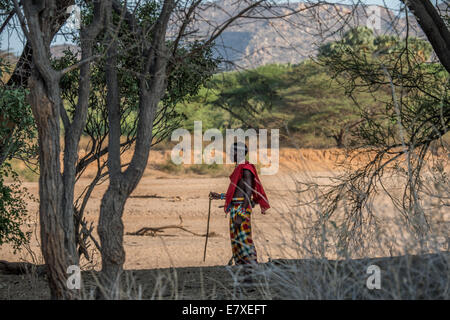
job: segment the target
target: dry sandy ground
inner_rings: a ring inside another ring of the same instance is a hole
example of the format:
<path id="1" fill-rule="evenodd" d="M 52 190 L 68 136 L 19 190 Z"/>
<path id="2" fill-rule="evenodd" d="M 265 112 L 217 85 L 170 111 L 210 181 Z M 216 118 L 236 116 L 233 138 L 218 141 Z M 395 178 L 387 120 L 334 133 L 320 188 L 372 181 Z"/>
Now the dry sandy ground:
<path id="1" fill-rule="evenodd" d="M 126 253 L 125 270 L 154 269 L 146 278 L 165 271 L 168 279 L 174 276 L 167 268 L 179 268 L 179 277 L 184 277 L 182 282 L 199 297 L 205 297 L 201 278 L 209 279 L 209 294 L 224 283 L 231 283 L 230 275 L 225 267 L 231 256 L 231 249 L 228 231 L 229 222 L 221 206 L 223 201 L 212 201 L 210 232 L 213 236 L 209 238 L 206 261 L 202 262 L 205 238 L 179 229 L 167 229 L 158 236 L 139 236 L 125 235 L 124 242 Z M 214 178 L 203 176 L 177 176 L 154 170 L 155 160 L 150 162 L 147 172 L 126 204 L 123 218 L 125 233 L 134 232 L 144 227 L 156 227 L 179 224 L 181 218 L 183 227 L 195 233 L 204 234 L 206 230 L 208 210 L 208 195 L 210 191 L 225 192 L 229 181 L 227 177 Z M 291 258 L 300 258 L 292 251 L 285 247 L 283 240 L 293 234 L 286 235 L 286 225 L 283 218 L 295 202 L 295 194 L 294 171 L 299 169 L 296 178 L 302 180 L 313 177 L 317 181 L 332 173 L 322 170 L 336 161 L 332 153 L 319 150 L 309 154 L 290 152 L 282 154 L 284 165 L 278 175 L 261 177 L 271 204 L 273 208 L 265 216 L 261 215 L 259 207 L 254 208 L 253 221 L 253 233 L 259 257 L 259 262 L 266 262 L 270 259 Z M 48 298 L 48 290 L 43 279 L 27 275 L 19 276 L 0 275 L 0 299 L 20 298 Z M 39 248 L 39 236 L 37 216 L 38 203 L 30 202 L 29 207 L 31 215 L 27 225 L 34 231 L 30 245 L 33 254 L 25 250 L 15 254 L 9 246 L 5 245 L 0 248 L 0 260 L 43 263 Z M 96 225 L 101 198 L 107 186 L 101 184 L 95 190 L 88 204 L 85 214 L 86 219 Z M 38 196 L 38 184 L 34 182 L 23 183 L 33 195 Z M 77 185 L 76 192 L 80 193 L 90 180 L 84 177 Z M 162 163 L 168 156 L 161 152 L 153 157 Z M 93 264 L 87 267 L 99 269 L 99 257 L 96 253 Z M 376 203 L 384 210 L 390 210 L 387 201 Z M 302 161 L 305 155 L 309 156 L 308 161 Z M 203 267 L 194 269 L 185 267 Z M 219 293 L 212 297 L 220 297 Z"/>
<path id="2" fill-rule="evenodd" d="M 167 287 L 154 298 L 178 298 L 164 291 L 170 292 L 171 288 L 170 282 L 174 275 L 171 269 L 160 269 L 173 267 L 178 268 L 177 275 L 186 292 L 181 291 L 180 295 L 187 294 L 191 297 L 203 298 L 208 297 L 221 298 L 221 287 L 228 286 L 227 293 L 233 292 L 231 273 L 225 268 L 231 256 L 231 248 L 228 231 L 229 221 L 220 205 L 224 202 L 216 200 L 211 204 L 210 237 L 208 241 L 206 261 L 203 262 L 205 238 L 179 229 L 168 229 L 156 236 L 139 236 L 125 235 L 124 242 L 126 253 L 125 268 L 129 270 L 139 269 L 134 278 L 139 281 L 144 277 L 148 286 L 153 287 L 157 278 L 162 275 Z M 228 185 L 228 178 L 184 177 L 150 175 L 144 177 L 136 190 L 127 202 L 123 218 L 125 233 L 134 232 L 143 227 L 155 227 L 180 224 L 180 216 L 184 228 L 195 233 L 206 234 L 208 207 L 208 195 L 209 191 L 225 192 Z M 283 194 L 287 196 L 294 186 L 289 176 L 264 176 L 262 180 L 273 208 L 265 216 L 261 215 L 259 207 L 255 208 L 253 219 L 253 231 L 260 262 L 267 262 L 269 258 L 293 257 L 278 253 L 282 242 L 280 236 L 282 208 L 286 207 L 286 197 L 277 200 L 276 195 Z M 4 275 L 0 274 L 0 299 L 44 299 L 50 297 L 45 279 L 28 275 Z M 29 208 L 32 213 L 29 225 L 34 230 L 30 245 L 34 258 L 25 249 L 14 255 L 12 248 L 6 245 L 0 248 L 0 260 L 13 261 L 25 261 L 43 263 L 39 248 L 39 243 L 37 217 L 38 203 L 30 203 Z M 101 185 L 96 189 L 89 203 L 85 215 L 89 222 L 97 223 L 100 202 L 107 185 Z M 38 195 L 38 184 L 29 182 L 24 184 L 32 194 Z M 99 255 L 94 253 L 94 269 L 100 268 Z M 79 182 L 77 191 L 80 192 L 88 179 Z M 147 293 L 146 298 L 152 298 L 154 293 Z M 245 294 L 246 298 L 253 298 L 251 294 Z M 185 267 L 202 267 L 200 272 L 198 268 Z"/>
<path id="3" fill-rule="evenodd" d="M 157 227 L 171 225 L 179 225 L 182 218 L 181 225 L 188 230 L 198 234 L 206 234 L 208 210 L 208 195 L 209 191 L 225 192 L 228 185 L 228 178 L 186 177 L 179 177 L 163 178 L 148 176 L 143 178 L 138 187 L 127 202 L 123 218 L 125 233 L 134 232 L 144 227 Z M 166 229 L 157 236 L 141 236 L 125 235 L 124 242 L 126 253 L 126 261 L 125 268 L 130 269 L 226 265 L 231 256 L 231 250 L 228 231 L 228 218 L 219 206 L 223 205 L 223 201 L 216 200 L 212 202 L 210 228 L 211 236 L 208 241 L 206 262 L 202 262 L 205 242 L 204 237 L 194 235 L 181 229 Z M 276 247 L 280 244 L 277 236 L 281 225 L 280 207 L 286 206 L 276 198 L 275 194 L 289 194 L 281 188 L 286 189 L 279 177 L 267 177 L 262 178 L 273 208 L 265 216 L 261 215 L 259 207 L 254 208 L 253 223 L 255 240 L 260 249 L 260 261 L 267 261 L 269 252 L 266 252 L 268 247 L 273 258 L 282 258 L 276 255 Z M 98 212 L 102 195 L 107 185 L 101 185 L 96 189 L 90 201 L 85 214 L 87 220 L 96 224 L 98 219 Z M 29 261 L 28 252 L 24 251 L 15 255 L 10 247 L 5 245 L 0 250 L 0 260 L 15 261 L 25 260 Z M 30 203 L 29 207 L 32 214 L 29 223 L 34 231 L 37 227 L 37 217 L 38 203 Z M 36 255 L 38 263 L 42 261 L 40 255 L 37 229 L 32 237 L 31 246 Z M 38 191 L 37 183 L 24 183 L 32 194 L 37 195 Z M 76 191 L 81 191 L 87 180 L 81 180 Z"/>
<path id="4" fill-rule="evenodd" d="M 229 180 L 226 176 L 215 178 L 198 175 L 185 175 L 179 176 L 155 170 L 156 166 L 165 163 L 170 156 L 170 151 L 153 151 L 146 171 L 140 183 L 127 202 L 123 217 L 125 232 L 134 232 L 143 227 L 156 227 L 168 225 L 179 225 L 181 216 L 183 227 L 193 232 L 202 234 L 206 232 L 208 209 L 208 195 L 210 191 L 226 192 Z M 222 208 L 223 202 L 214 200 L 211 211 L 210 232 L 216 235 L 208 240 L 207 260 L 203 263 L 204 238 L 193 235 L 180 229 L 168 229 L 158 237 L 125 235 L 126 262 L 125 269 L 225 265 L 231 257 L 231 250 L 228 232 L 228 221 Z M 286 150 L 280 152 L 281 169 L 277 175 L 260 176 L 272 207 L 266 216 L 261 216 L 259 207 L 255 208 L 253 219 L 255 240 L 259 247 L 260 261 L 267 261 L 269 253 L 273 258 L 282 258 L 277 253 L 281 223 L 281 215 L 288 210 L 288 203 L 293 197 L 296 187 L 293 179 L 304 179 L 309 176 L 328 176 L 333 173 L 322 171 L 336 162 L 335 150 Z M 86 219 L 96 225 L 101 198 L 107 187 L 106 183 L 95 188 L 85 212 Z M 37 221 L 38 203 L 31 202 L 28 207 L 30 212 L 29 226 L 34 232 L 31 243 L 31 248 L 37 258 L 37 262 L 41 262 L 38 239 Z M 15 256 L 10 247 L 6 245 L 0 248 L 0 260 L 14 261 L 25 260 L 30 261 L 31 257 L 24 251 Z M 87 178 L 82 178 L 75 187 L 78 195 L 90 181 L 95 165 L 86 171 Z M 38 199 L 38 182 L 27 182 L 23 185 Z M 304 172 L 299 175 L 293 175 L 294 171 Z M 234 167 L 228 166 L 229 174 Z"/>

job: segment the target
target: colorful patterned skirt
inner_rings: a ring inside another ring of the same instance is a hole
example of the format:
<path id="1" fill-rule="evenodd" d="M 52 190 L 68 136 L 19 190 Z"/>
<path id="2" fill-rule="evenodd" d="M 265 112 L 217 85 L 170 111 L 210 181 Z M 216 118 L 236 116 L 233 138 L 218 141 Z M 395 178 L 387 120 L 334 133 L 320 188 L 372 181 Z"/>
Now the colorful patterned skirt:
<path id="1" fill-rule="evenodd" d="M 257 263 L 257 255 L 255 246 L 252 239 L 251 228 L 251 208 L 247 208 L 247 210 L 242 210 L 243 203 L 237 202 L 232 202 L 229 210 L 230 216 L 230 235 L 233 257 L 236 265 L 241 264 L 248 264 Z M 237 214 L 243 218 L 243 221 L 237 229 L 233 222 Z"/>

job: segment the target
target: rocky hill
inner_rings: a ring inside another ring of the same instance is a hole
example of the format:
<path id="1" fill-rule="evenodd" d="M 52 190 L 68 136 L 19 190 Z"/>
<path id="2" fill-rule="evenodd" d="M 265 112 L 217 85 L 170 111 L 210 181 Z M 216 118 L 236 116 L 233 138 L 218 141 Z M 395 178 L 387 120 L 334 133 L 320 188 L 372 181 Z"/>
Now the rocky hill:
<path id="1" fill-rule="evenodd" d="M 370 26 L 376 34 L 406 34 L 406 20 L 393 11 L 379 6 L 360 6 L 355 10 L 352 6 L 342 5 L 323 5 L 307 9 L 309 5 L 302 2 L 292 2 L 288 4 L 280 4 L 278 9 L 259 10 L 255 15 L 259 17 L 287 16 L 280 19 L 246 19 L 234 24 L 216 40 L 216 53 L 232 63 L 229 68 L 243 67 L 250 68 L 270 63 L 297 63 L 310 56 L 314 56 L 319 44 L 337 38 L 343 33 L 338 31 L 342 26 L 344 31 L 353 26 Z M 213 21 L 217 24 L 226 20 L 228 16 L 225 12 L 237 12 L 243 8 L 232 7 L 236 2 L 232 0 L 218 0 L 202 13 L 203 19 Z M 421 30 L 415 21 L 414 17 L 410 17 L 410 35 L 422 36 Z M 212 29 L 205 22 L 199 29 L 205 33 Z M 288 15 L 294 12 L 299 12 L 292 15 Z"/>
<path id="2" fill-rule="evenodd" d="M 268 8 L 252 13 L 253 19 L 242 19 L 234 23 L 215 40 L 215 56 L 221 56 L 227 63 L 223 64 L 224 69 L 253 68 L 266 64 L 275 63 L 297 63 L 316 54 L 318 46 L 322 43 L 338 38 L 342 32 L 336 32 L 343 26 L 342 21 L 346 21 L 343 30 L 356 26 L 363 26 L 370 25 L 376 34 L 406 34 L 406 23 L 404 17 L 398 17 L 397 13 L 384 7 L 374 6 L 358 7 L 356 11 L 349 5 L 322 5 L 308 10 L 305 2 L 291 2 L 287 4 L 279 4 L 277 8 Z M 227 20 L 230 16 L 243 9 L 233 0 L 218 0 L 208 3 L 207 7 L 201 8 L 201 20 L 192 28 L 197 30 L 197 36 L 210 35 L 214 27 Z M 51 48 L 53 56 L 60 57 L 66 48 L 76 52 L 78 48 L 70 44 L 59 44 Z M 409 33 L 414 36 L 424 36 L 412 15 Z M 285 15 L 286 17 L 275 19 L 261 19 L 261 17 L 271 17 Z M 378 19 L 378 23 L 371 25 L 372 18 Z M 290 15 L 293 11 L 298 13 Z M 318 22 L 320 16 L 320 25 Z"/>

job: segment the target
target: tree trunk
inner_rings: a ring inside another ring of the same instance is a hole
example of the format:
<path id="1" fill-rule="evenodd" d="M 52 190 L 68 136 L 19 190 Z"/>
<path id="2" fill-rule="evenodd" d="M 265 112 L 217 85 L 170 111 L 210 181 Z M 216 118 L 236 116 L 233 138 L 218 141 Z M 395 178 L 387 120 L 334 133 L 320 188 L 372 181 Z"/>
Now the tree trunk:
<path id="1" fill-rule="evenodd" d="M 337 133 L 332 136 L 335 140 L 336 142 L 336 146 L 339 148 L 343 148 L 345 146 L 344 143 L 345 134 L 346 130 L 342 128 L 341 128 L 338 133 Z"/>
<path id="2" fill-rule="evenodd" d="M 166 0 L 164 4 L 160 15 L 153 30 L 152 44 L 148 50 L 144 50 L 145 63 L 143 75 L 151 75 L 151 80 L 141 77 L 139 81 L 140 92 L 138 122 L 135 148 L 131 162 L 125 172 L 121 172 L 120 151 L 120 95 L 117 71 L 117 44 L 109 42 L 109 49 L 107 53 L 106 73 L 109 138 L 108 166 L 110 178 L 110 184 L 102 199 L 98 229 L 101 242 L 102 263 L 101 286 L 97 291 L 97 298 L 120 298 L 120 277 L 125 259 L 125 252 L 123 246 L 123 236 L 124 232 L 122 217 L 126 201 L 139 182 L 147 165 L 152 139 L 153 123 L 157 107 L 165 92 L 167 85 L 167 49 L 165 43 L 165 37 L 169 18 L 174 6 L 174 0 Z M 110 19 L 107 23 L 111 23 Z"/>
<path id="3" fill-rule="evenodd" d="M 434 6 L 429 0 L 402 0 L 412 12 L 416 18 L 416 19 L 432 46 L 442 65 L 450 72 L 450 31 Z"/>
<path id="4" fill-rule="evenodd" d="M 24 80 L 28 75 L 30 92 L 29 100 L 38 130 L 40 171 L 39 186 L 40 206 L 39 204 L 42 254 L 48 267 L 48 275 L 52 298 L 57 299 L 79 299 L 79 290 L 72 290 L 67 287 L 67 267 L 74 265 L 78 266 L 79 260 L 76 250 L 73 202 L 78 145 L 86 120 L 89 101 L 90 79 L 90 68 L 87 60 L 81 65 L 80 74 L 78 104 L 71 122 L 61 100 L 60 81 L 62 73 L 53 69 L 50 59 L 50 45 L 56 33 L 68 18 L 67 8 L 76 2 L 72 0 L 49 1 L 22 1 L 23 14 L 17 1 L 15 2 L 15 9 L 28 42 L 18 67 L 15 71 L 16 76 L 13 81 L 18 85 L 24 85 Z M 94 14 L 93 21 L 87 28 L 82 28 L 81 35 L 82 59 L 91 58 L 93 43 L 104 25 L 103 21 L 105 1 L 95 1 L 93 10 Z M 60 120 L 65 124 L 64 173 L 61 173 L 60 150 Z M 31 73 L 21 73 L 22 69 L 26 71 L 31 69 Z M 31 57 L 33 64 L 29 64 Z"/>
<path id="5" fill-rule="evenodd" d="M 102 272 L 100 278 L 100 287 L 97 291 L 97 299 L 115 299 L 119 298 L 120 286 L 120 277 L 122 273 L 125 260 L 125 251 L 123 247 L 123 242 L 124 228 L 122 218 L 124 208 L 128 195 L 123 194 L 119 183 L 110 182 L 110 185 L 104 195 L 101 202 L 98 232 L 101 243 L 102 265 Z"/>
<path id="6" fill-rule="evenodd" d="M 52 102 L 45 89 L 44 82 L 35 71 L 29 79 L 30 94 L 29 98 L 33 113 L 38 129 L 40 174 L 39 183 L 39 195 L 40 199 L 39 208 L 41 244 L 42 253 L 48 268 L 48 278 L 52 299 L 73 299 L 77 297 L 78 292 L 68 289 L 66 284 L 67 274 L 67 267 L 75 263 L 74 258 L 66 248 L 62 214 L 63 184 L 60 165 L 60 130 L 58 105 Z"/>

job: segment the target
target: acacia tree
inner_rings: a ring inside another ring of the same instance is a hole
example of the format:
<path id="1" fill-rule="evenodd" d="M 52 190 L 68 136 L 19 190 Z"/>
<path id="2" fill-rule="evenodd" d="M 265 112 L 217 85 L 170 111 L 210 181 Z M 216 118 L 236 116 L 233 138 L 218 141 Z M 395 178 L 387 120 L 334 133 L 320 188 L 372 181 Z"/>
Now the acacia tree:
<path id="1" fill-rule="evenodd" d="M 76 170 L 77 180 L 81 177 L 88 165 L 95 165 L 97 172 L 91 181 L 83 190 L 75 201 L 75 233 L 79 256 L 82 254 L 90 261 L 88 249 L 92 241 L 98 250 L 102 251 L 100 245 L 92 235 L 93 225 L 88 226 L 84 216 L 86 206 L 95 187 L 109 179 L 109 173 L 105 159 L 109 151 L 108 144 L 108 137 L 109 133 L 105 67 L 107 62 L 103 55 L 106 46 L 99 41 L 94 49 L 95 55 L 102 56 L 91 67 L 91 89 L 87 119 L 83 134 L 88 140 L 85 154 L 81 156 L 77 163 Z M 184 116 L 175 110 L 176 104 L 187 97 L 196 94 L 201 84 L 205 83 L 215 71 L 220 59 L 213 57 L 211 46 L 205 46 L 195 40 L 193 43 L 178 49 L 175 55 L 184 59 L 182 65 L 175 58 L 168 62 L 170 70 L 167 76 L 167 89 L 157 109 L 154 117 L 152 135 L 152 146 L 157 144 L 168 136 L 174 129 L 178 127 Z M 116 40 L 121 50 L 117 58 L 119 67 L 117 72 L 118 92 L 121 97 L 120 110 L 120 132 L 121 136 L 120 149 L 121 154 L 130 149 L 136 140 L 136 134 L 138 115 L 139 88 L 135 76 L 140 70 L 140 66 L 136 64 L 140 53 L 138 48 L 133 46 L 136 42 L 130 31 L 128 23 L 122 23 L 118 28 L 120 35 Z M 63 76 L 60 83 L 63 97 L 69 114 L 73 113 L 77 106 L 77 91 L 80 71 L 76 69 Z M 135 10 L 136 17 L 135 24 L 142 27 L 149 23 L 153 23 L 156 17 L 155 3 L 149 2 L 142 5 Z M 62 70 L 77 62 L 77 54 L 66 49 L 64 57 L 54 60 L 54 69 Z M 113 8 L 113 20 L 119 23 L 121 14 L 120 7 Z M 82 9 L 82 15 L 87 17 L 93 13 L 88 6 Z M 122 168 L 128 167 L 128 163 L 121 163 Z"/>
<path id="2" fill-rule="evenodd" d="M 57 21 L 63 21 L 68 17 L 67 7 L 73 5 L 74 1 L 24 1 L 20 3 L 14 0 L 15 13 L 19 18 L 23 32 L 32 49 L 32 64 L 28 84 L 30 92 L 29 99 L 38 131 L 40 175 L 39 182 L 39 191 L 40 203 L 39 210 L 42 252 L 48 268 L 48 275 L 52 299 L 77 298 L 78 292 L 69 290 L 66 285 L 66 273 L 68 265 L 78 265 L 78 259 L 75 246 L 73 198 L 75 179 L 75 167 L 78 156 L 78 144 L 86 120 L 90 83 L 90 65 L 93 42 L 103 27 L 107 1 L 94 1 L 94 18 L 90 24 L 82 28 L 80 33 L 82 61 L 59 72 L 52 67 L 50 59 L 50 45 L 61 24 Z M 64 74 L 76 67 L 80 67 L 80 82 L 77 108 L 70 119 L 62 103 L 59 81 Z M 60 120 L 64 126 L 64 171 L 61 171 L 60 158 Z"/>

